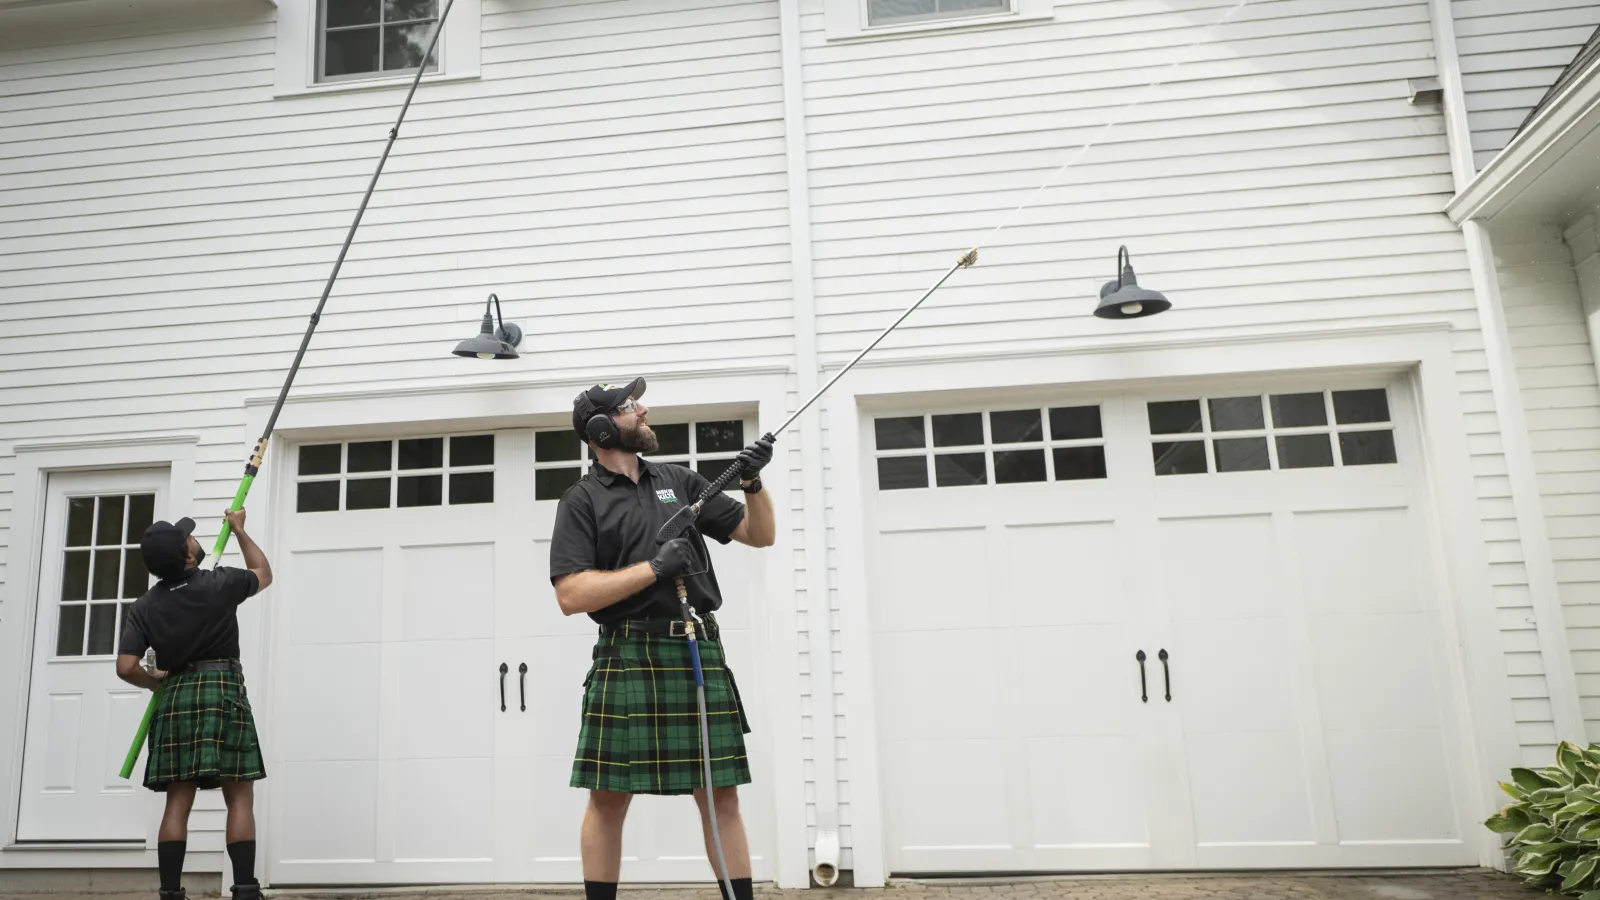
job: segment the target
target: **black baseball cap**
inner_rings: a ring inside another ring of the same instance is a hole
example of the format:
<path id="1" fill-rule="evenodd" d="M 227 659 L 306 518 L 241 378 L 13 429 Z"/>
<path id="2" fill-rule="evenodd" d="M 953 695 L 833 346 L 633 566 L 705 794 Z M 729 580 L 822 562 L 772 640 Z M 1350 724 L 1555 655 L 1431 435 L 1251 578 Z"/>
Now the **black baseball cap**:
<path id="1" fill-rule="evenodd" d="M 142 535 L 140 549 L 146 568 L 158 577 L 163 579 L 179 577 L 187 568 L 187 539 L 195 529 L 195 523 L 190 517 L 184 517 L 173 523 L 158 521 L 149 526 Z"/>
<path id="2" fill-rule="evenodd" d="M 623 385 L 599 384 L 592 386 L 575 397 L 573 407 L 572 422 L 574 429 L 581 439 L 587 439 L 585 425 L 593 415 L 615 409 L 629 398 L 637 399 L 645 393 L 646 383 L 645 378 L 639 377 Z"/>

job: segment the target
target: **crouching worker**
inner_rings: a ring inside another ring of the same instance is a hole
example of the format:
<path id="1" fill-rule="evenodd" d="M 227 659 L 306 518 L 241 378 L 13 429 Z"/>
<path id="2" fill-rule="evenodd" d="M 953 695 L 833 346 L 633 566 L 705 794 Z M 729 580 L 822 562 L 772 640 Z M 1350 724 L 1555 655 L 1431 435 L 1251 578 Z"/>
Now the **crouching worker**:
<path id="1" fill-rule="evenodd" d="M 175 523 L 157 521 L 143 533 L 140 550 L 147 569 L 160 580 L 129 609 L 118 650 L 117 673 L 123 681 L 151 690 L 164 686 L 149 726 L 144 786 L 167 796 L 159 834 L 158 857 L 161 900 L 185 900 L 181 877 L 186 848 L 188 819 L 197 790 L 221 788 L 227 808 L 226 841 L 234 875 L 234 900 L 259 900 L 261 892 L 255 873 L 255 826 L 253 812 L 253 782 L 266 776 L 242 673 L 236 612 L 240 603 L 271 584 L 272 572 L 266 556 L 245 531 L 245 511 L 225 512 L 247 568 L 217 566 L 207 571 L 198 567 L 206 554 L 192 534 L 196 523 L 186 516 Z M 148 672 L 138 663 L 150 647 L 155 650 L 155 673 Z"/>

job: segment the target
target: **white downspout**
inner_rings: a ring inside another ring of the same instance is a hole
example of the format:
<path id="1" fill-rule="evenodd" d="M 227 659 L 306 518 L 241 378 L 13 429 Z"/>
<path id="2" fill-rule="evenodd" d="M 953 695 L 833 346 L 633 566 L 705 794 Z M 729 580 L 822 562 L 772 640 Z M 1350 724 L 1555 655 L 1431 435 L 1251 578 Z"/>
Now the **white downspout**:
<path id="1" fill-rule="evenodd" d="M 1489 233 L 1479 221 L 1467 219 L 1462 226 L 1517 524 L 1557 739 L 1586 746 L 1585 726 L 1570 652 L 1532 450 Z M 1442 92 L 1452 172 L 1457 193 L 1468 187 L 1477 172 L 1472 145 L 1450 0 L 1429 0 L 1439 78 Z"/>
<path id="2" fill-rule="evenodd" d="M 818 886 L 831 887 L 839 878 L 840 852 L 831 612 L 826 546 L 827 540 L 821 427 L 824 397 L 799 418 L 803 481 L 803 524 L 807 606 L 805 620 L 809 646 L 814 800 L 816 833 L 811 874 Z M 811 246 L 809 182 L 804 104 L 800 0 L 779 0 L 781 59 L 783 89 L 796 365 L 800 397 L 809 398 L 820 386 Z"/>

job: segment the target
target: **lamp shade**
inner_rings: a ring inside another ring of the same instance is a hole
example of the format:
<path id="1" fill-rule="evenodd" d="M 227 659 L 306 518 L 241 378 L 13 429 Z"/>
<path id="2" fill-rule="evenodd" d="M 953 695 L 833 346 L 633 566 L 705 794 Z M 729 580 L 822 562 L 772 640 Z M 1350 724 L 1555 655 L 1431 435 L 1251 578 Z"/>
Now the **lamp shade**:
<path id="1" fill-rule="evenodd" d="M 456 356 L 488 360 L 495 359 L 516 359 L 520 356 L 515 348 L 523 337 L 520 327 L 513 323 L 505 323 L 502 318 L 499 328 L 494 326 L 494 318 L 487 308 L 477 337 L 459 342 L 453 351 Z M 498 298 L 491 293 L 490 302 L 498 309 Z"/>
<path id="2" fill-rule="evenodd" d="M 1100 299 L 1094 315 L 1104 319 L 1134 319 L 1158 314 L 1171 308 L 1171 303 L 1162 293 L 1139 286 L 1131 262 L 1127 260 L 1127 251 L 1124 247 L 1119 249 L 1118 261 L 1121 266 L 1119 276 L 1116 280 L 1105 283 L 1100 290 Z"/>

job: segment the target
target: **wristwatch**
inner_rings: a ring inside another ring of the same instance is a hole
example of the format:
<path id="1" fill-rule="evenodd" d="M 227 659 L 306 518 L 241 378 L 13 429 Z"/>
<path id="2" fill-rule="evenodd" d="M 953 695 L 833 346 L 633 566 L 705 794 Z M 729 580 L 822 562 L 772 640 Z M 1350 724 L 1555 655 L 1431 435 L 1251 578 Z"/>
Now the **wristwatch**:
<path id="1" fill-rule="evenodd" d="M 756 478 L 748 482 L 741 482 L 741 489 L 746 495 L 760 492 L 763 488 L 762 481 L 758 475 Z"/>

